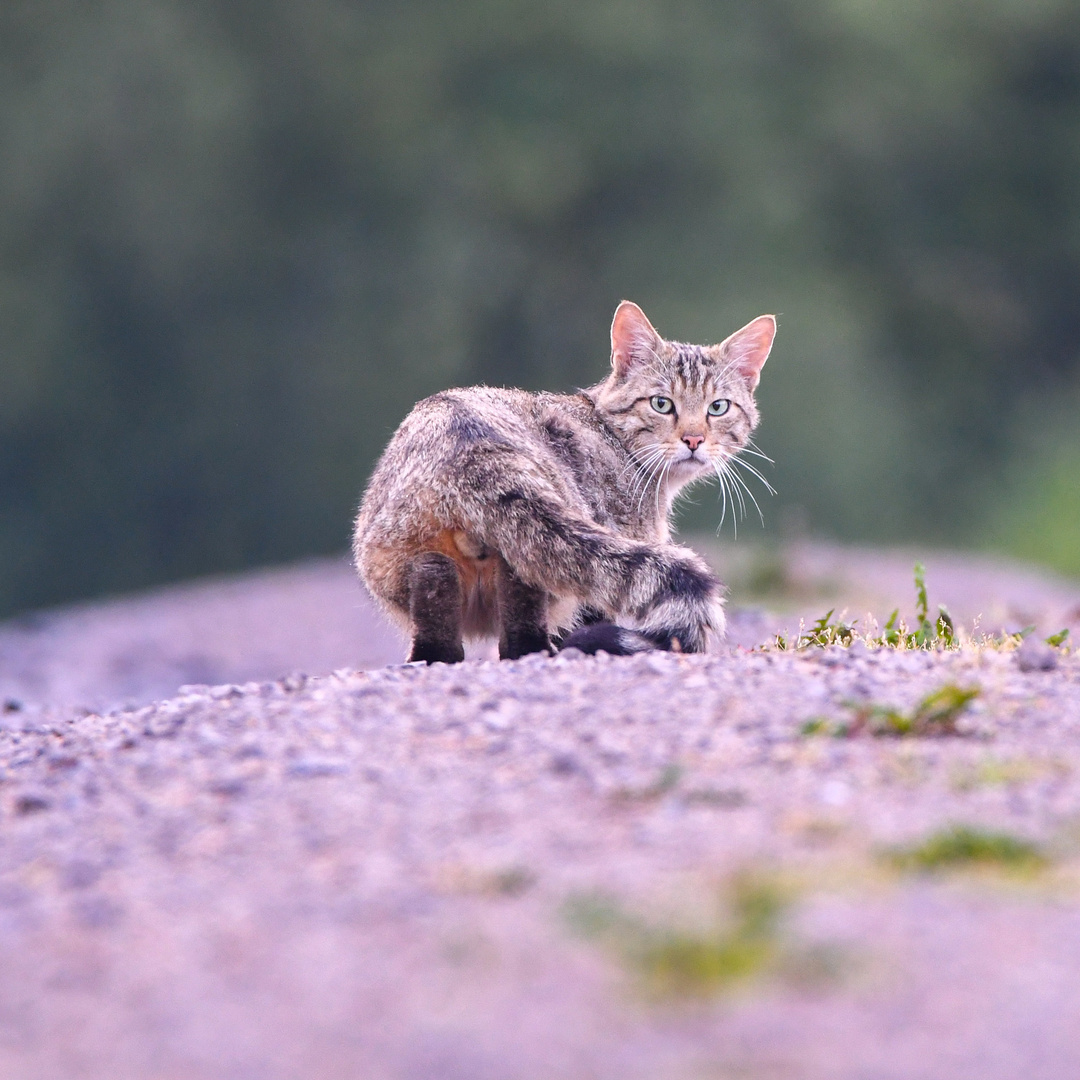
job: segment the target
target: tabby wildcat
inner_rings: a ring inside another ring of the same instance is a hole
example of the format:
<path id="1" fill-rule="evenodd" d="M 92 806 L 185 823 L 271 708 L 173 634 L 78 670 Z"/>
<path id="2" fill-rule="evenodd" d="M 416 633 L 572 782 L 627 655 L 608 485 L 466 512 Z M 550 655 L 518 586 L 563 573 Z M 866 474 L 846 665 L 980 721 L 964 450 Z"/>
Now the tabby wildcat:
<path id="1" fill-rule="evenodd" d="M 373 473 L 356 522 L 354 552 L 357 567 L 370 592 L 411 635 L 410 661 L 455 662 L 464 659 L 462 636 L 498 636 L 500 657 L 512 659 L 553 645 L 620 654 L 655 648 L 699 652 L 724 631 L 721 585 L 698 554 L 671 541 L 668 519 L 674 497 L 688 484 L 716 474 L 724 484 L 730 459 L 746 446 L 759 418 L 753 395 L 775 334 L 775 318 L 764 314 L 714 347 L 663 341 L 639 307 L 625 300 L 617 307 L 611 330 L 611 372 L 602 382 L 574 396 L 483 387 L 444 391 L 419 403 L 397 429 Z"/>

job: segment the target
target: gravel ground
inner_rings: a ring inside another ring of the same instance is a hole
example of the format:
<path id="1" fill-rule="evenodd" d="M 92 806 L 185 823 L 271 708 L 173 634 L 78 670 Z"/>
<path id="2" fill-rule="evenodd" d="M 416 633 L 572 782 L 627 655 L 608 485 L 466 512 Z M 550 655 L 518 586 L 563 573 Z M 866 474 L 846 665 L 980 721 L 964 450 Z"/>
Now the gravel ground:
<path id="1" fill-rule="evenodd" d="M 346 555 L 286 567 L 168 587 L 133 596 L 32 613 L 0 624 L 0 699 L 12 698 L 30 705 L 72 705 L 98 710 L 145 704 L 173 695 L 183 683 L 220 684 L 272 679 L 296 671 L 327 673 L 340 668 L 373 669 L 402 661 L 407 644 L 382 617 L 360 587 Z M 809 624 L 831 606 L 857 619 L 869 611 L 884 619 L 897 606 L 909 620 L 913 613 L 912 565 L 917 557 L 926 561 L 932 604 L 946 604 L 959 623 L 991 632 L 1036 624 L 1044 635 L 1068 626 L 1080 637 L 1080 583 L 1063 581 L 1014 563 L 956 553 L 847 548 L 821 543 L 799 543 L 778 551 L 745 545 L 717 547 L 709 538 L 699 545 L 733 589 L 727 643 L 752 648 L 778 632 L 797 630 L 800 617 Z M 477 659 L 495 659 L 494 644 L 467 645 L 467 655 Z"/>
<path id="2" fill-rule="evenodd" d="M 1055 653 L 1053 670 L 1021 670 L 1016 652 L 983 649 L 940 655 L 835 648 L 797 654 L 560 658 L 374 671 L 186 691 L 157 705 L 104 715 L 6 713 L 0 745 L 0 1076 L 11 1077 L 499 1078 L 1074 1078 L 1080 1074 L 1080 658 Z M 569 915 L 589 896 L 654 928 L 683 926 L 701 941 L 731 882 L 748 873 L 781 881 L 790 906 L 772 944 L 778 960 L 742 982 L 659 994 L 645 985 L 631 930 L 588 937 Z M 958 821 L 1037 841 L 1051 860 L 1038 873 L 911 876 L 887 868 L 878 853 Z M 804 737 L 807 719 L 849 715 L 851 699 L 908 707 L 946 681 L 983 690 L 953 738 Z"/>
<path id="3" fill-rule="evenodd" d="M 536 657 L 510 663 L 382 667 L 185 689 L 153 704 L 88 711 L 70 701 L 117 698 L 116 650 L 156 641 L 141 670 L 167 682 L 196 642 L 212 675 L 333 653 L 348 625 L 327 584 L 342 568 L 317 565 L 255 578 L 253 595 L 239 583 L 196 586 L 0 628 L 4 678 L 39 691 L 0 713 L 0 1071 L 3 1080 L 146 1080 L 363 1078 L 367 1080 L 902 1080 L 1073 1080 L 1080 1075 L 1080 655 L 1031 646 L 920 653 L 838 647 L 790 653 L 732 650 L 714 656 Z M 932 599 L 1047 620 L 1079 618 L 1074 589 L 965 562 L 931 580 Z M 896 738 L 802 734 L 808 720 L 840 725 L 873 704 L 911 712 L 925 695 L 947 684 L 980 689 L 953 736 Z M 1009 868 L 914 874 L 884 855 L 961 824 L 1036 845 L 1039 857 Z M 817 550 L 789 560 L 789 575 L 803 601 L 860 556 Z M 345 603 L 365 636 L 354 649 L 383 664 L 401 645 L 357 606 L 354 592 Z M 868 554 L 859 597 L 883 599 L 907 558 Z M 782 911 L 755 934 L 740 930 L 739 897 L 768 896 Z M 736 614 L 734 638 L 762 639 L 778 622 L 761 611 Z M 199 613 L 224 591 L 233 615 Z"/>
<path id="4" fill-rule="evenodd" d="M 281 568 L 157 589 L 143 594 L 27 614 L 0 625 L 0 695 L 32 704 L 78 705 L 96 709 L 143 704 L 172 695 L 182 684 L 239 682 L 276 677 L 295 670 L 327 672 L 346 665 L 363 669 L 401 661 L 405 649 L 397 634 L 383 621 L 360 586 L 345 555 Z"/>

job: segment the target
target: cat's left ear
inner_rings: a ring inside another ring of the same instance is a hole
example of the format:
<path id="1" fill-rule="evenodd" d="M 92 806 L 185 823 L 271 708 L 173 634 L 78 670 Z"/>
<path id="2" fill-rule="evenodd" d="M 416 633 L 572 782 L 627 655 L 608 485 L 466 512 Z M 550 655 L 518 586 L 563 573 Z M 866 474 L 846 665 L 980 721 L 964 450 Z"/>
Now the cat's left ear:
<path id="1" fill-rule="evenodd" d="M 757 387 L 762 369 L 770 352 L 777 328 L 776 320 L 773 315 L 761 315 L 731 335 L 715 348 L 722 362 L 737 371 L 746 380 L 752 392 Z"/>
<path id="2" fill-rule="evenodd" d="M 623 300 L 616 309 L 611 328 L 611 363 L 616 376 L 621 379 L 636 365 L 655 359 L 661 343 L 660 337 L 640 307 L 632 302 Z"/>

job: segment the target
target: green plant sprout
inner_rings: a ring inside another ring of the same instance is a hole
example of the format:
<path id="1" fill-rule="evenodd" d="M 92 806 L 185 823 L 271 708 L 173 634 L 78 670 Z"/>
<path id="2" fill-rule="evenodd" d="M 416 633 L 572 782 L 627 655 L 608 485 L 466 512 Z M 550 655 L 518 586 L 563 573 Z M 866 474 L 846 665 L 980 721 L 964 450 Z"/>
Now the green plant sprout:
<path id="1" fill-rule="evenodd" d="M 1057 758 L 1017 757 L 1005 757 L 985 756 L 978 760 L 959 765 L 952 773 L 951 784 L 954 790 L 964 792 L 984 787 L 1021 785 L 1043 777 L 1055 777 L 1060 778 L 1070 775 L 1071 769 L 1067 763 Z"/>
<path id="2" fill-rule="evenodd" d="M 698 997 L 725 991 L 776 965 L 781 956 L 780 923 L 791 900 L 773 880 L 754 874 L 737 875 L 731 886 L 727 906 L 731 915 L 723 924 L 699 931 L 652 925 L 625 912 L 615 902 L 593 896 L 572 898 L 563 911 L 571 928 L 585 939 L 598 940 L 617 953 L 625 965 L 639 978 L 649 997 Z"/>
<path id="3" fill-rule="evenodd" d="M 831 609 L 817 620 L 809 629 L 792 638 L 778 634 L 775 639 L 775 647 L 782 651 L 839 645 L 848 646 L 856 639 L 864 641 L 868 646 L 901 649 L 957 649 L 961 645 L 952 619 L 945 605 L 939 605 L 937 616 L 931 620 L 924 565 L 918 561 L 914 565 L 914 580 L 916 596 L 916 627 L 910 630 L 899 616 L 899 608 L 894 610 L 879 634 L 868 633 L 860 634 L 856 632 L 857 620 L 850 624 L 833 620 L 835 609 Z"/>
<path id="4" fill-rule="evenodd" d="M 1070 632 L 1068 628 L 1065 628 L 1045 639 L 1046 644 L 1056 647 L 1060 647 L 1064 645 L 1069 636 Z"/>
<path id="5" fill-rule="evenodd" d="M 805 736 L 824 734 L 839 738 L 848 738 L 866 734 L 876 737 L 937 737 L 961 735 L 956 724 L 969 705 L 981 693 L 978 687 L 961 687 L 949 682 L 923 698 L 909 714 L 889 706 L 859 702 L 845 702 L 845 706 L 853 712 L 850 721 L 835 722 L 825 718 L 813 718 L 801 726 L 800 733 Z"/>
<path id="6" fill-rule="evenodd" d="M 799 637 L 796 648 L 804 648 L 813 646 L 824 647 L 834 644 L 849 645 L 854 637 L 854 627 L 841 622 L 830 622 L 835 609 L 830 609 L 827 613 L 818 619 L 811 627 L 809 631 Z"/>
<path id="7" fill-rule="evenodd" d="M 646 786 L 637 788 L 631 787 L 623 787 L 616 790 L 612 795 L 616 802 L 650 802 L 658 800 L 675 790 L 683 776 L 683 770 L 681 766 L 675 763 L 670 763 L 663 768 L 654 781 Z"/>
<path id="8" fill-rule="evenodd" d="M 1002 832 L 987 831 L 967 826 L 952 826 L 934 833 L 921 843 L 912 847 L 891 849 L 883 852 L 883 858 L 897 869 L 908 872 L 933 873 L 958 869 L 984 867 L 1023 872 L 1030 872 L 1042 869 L 1050 862 L 1041 849 L 1031 842 Z"/>

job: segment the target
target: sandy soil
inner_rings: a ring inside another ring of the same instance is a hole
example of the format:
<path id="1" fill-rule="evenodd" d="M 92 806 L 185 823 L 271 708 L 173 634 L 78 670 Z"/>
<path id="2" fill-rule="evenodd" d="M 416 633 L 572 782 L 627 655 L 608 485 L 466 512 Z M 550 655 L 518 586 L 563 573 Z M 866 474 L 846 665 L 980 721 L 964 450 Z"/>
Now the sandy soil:
<path id="1" fill-rule="evenodd" d="M 863 1080 L 1080 1077 L 1080 657 L 1064 650 L 971 647 L 942 654 L 835 648 L 768 654 L 736 647 L 707 657 L 543 658 L 442 667 L 380 666 L 400 659 L 401 642 L 377 622 L 339 561 L 46 614 L 0 628 L 0 693 L 14 699 L 0 716 L 0 1073 L 2 1078 L 390 1078 L 394 1080 L 847 1078 Z M 806 547 L 727 568 L 738 590 L 765 594 L 770 605 L 736 612 L 733 638 L 748 645 L 834 600 L 881 615 L 911 601 L 910 554 Z M 958 618 L 1059 629 L 1080 621 L 1080 588 L 1004 565 L 936 555 L 926 559 L 932 601 L 949 603 Z M 839 726 L 875 704 L 911 712 L 926 694 L 947 684 L 980 689 L 953 736 L 896 738 L 802 733 L 808 720 Z M 918 872 L 886 854 L 958 824 L 1003 833 L 1036 854 L 974 871 Z M 755 934 L 739 931 L 739 895 L 773 897 L 777 918 Z"/>

